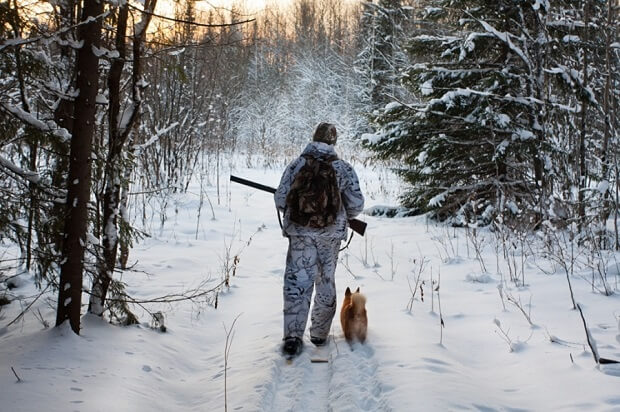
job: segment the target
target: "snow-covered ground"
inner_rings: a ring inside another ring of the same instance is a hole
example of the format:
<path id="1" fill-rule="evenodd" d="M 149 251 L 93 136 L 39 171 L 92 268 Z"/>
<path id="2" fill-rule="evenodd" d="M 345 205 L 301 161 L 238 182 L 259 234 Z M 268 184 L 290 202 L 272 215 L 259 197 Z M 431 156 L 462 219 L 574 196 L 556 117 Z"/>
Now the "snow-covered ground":
<path id="1" fill-rule="evenodd" d="M 0 411 L 217 411 L 297 411 L 566 410 L 620 411 L 620 365 L 595 365 L 578 310 L 573 310 L 565 274 L 559 269 L 550 275 L 551 264 L 529 254 L 525 262 L 525 286 L 517 287 L 509 278 L 506 262 L 497 256 L 491 234 L 481 229 L 478 239 L 487 236 L 482 252 L 487 272 L 483 271 L 464 229 L 450 229 L 427 222 L 424 217 L 388 218 L 361 216 L 369 223 L 366 238 L 355 237 L 347 250 L 342 252 L 336 277 L 340 301 L 347 286 L 360 287 L 367 297 L 369 332 L 367 345 L 348 348 L 336 316 L 329 345 L 324 353 L 329 363 L 310 363 L 314 349 L 306 337 L 306 351 L 290 365 L 281 358 L 282 278 L 287 242 L 281 235 L 271 195 L 234 184 L 218 206 L 214 187 L 207 190 L 214 207 L 215 221 L 205 203 L 196 237 L 199 186 L 191 188 L 189 194 L 173 198 L 166 226 L 136 246 L 131 255 L 133 270 L 122 275 L 133 298 L 146 299 L 188 291 L 209 281 L 207 288 L 217 286 L 236 255 L 239 261 L 232 281 L 216 297 L 212 292 L 194 300 L 144 305 L 151 311 L 165 314 L 166 333 L 150 328 L 148 312 L 135 308 L 144 324 L 122 328 L 85 315 L 81 336 L 74 335 L 67 326 L 46 329 L 34 314 L 54 324 L 53 294 L 39 300 L 22 320 L 6 326 L 22 309 L 17 303 L 2 307 L 0 326 Z M 616 293 L 610 297 L 593 292 L 587 277 L 572 277 L 574 291 L 602 357 L 620 360 L 620 297 L 618 268 L 614 262 L 608 274 Z M 397 182 L 388 174 L 357 165 L 370 207 L 392 203 Z M 279 170 L 240 169 L 235 174 L 274 186 L 278 184 Z M 37 293 L 30 281 L 25 279 L 24 285 L 13 291 L 26 297 Z M 421 272 L 415 299 L 411 293 Z M 525 313 L 507 299 L 511 297 L 523 308 Z"/>

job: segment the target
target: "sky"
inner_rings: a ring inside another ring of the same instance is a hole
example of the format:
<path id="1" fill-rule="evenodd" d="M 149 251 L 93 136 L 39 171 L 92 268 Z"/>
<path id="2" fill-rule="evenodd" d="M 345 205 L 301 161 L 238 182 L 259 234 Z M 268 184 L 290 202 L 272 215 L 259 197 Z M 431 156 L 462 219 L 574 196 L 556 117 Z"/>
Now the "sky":
<path id="1" fill-rule="evenodd" d="M 212 8 L 216 8 L 229 9 L 234 6 L 240 6 L 250 14 L 258 12 L 265 8 L 266 5 L 276 5 L 281 8 L 286 7 L 294 2 L 294 0 L 198 0 L 194 2 L 197 13 L 198 20 L 202 12 L 206 12 Z M 159 0 L 156 7 L 156 14 L 172 17 L 174 16 L 174 0 Z"/>
<path id="2" fill-rule="evenodd" d="M 264 8 L 268 4 L 276 4 L 281 6 L 285 6 L 292 3 L 294 0 L 209 0 L 207 1 L 201 1 L 206 5 L 210 4 L 217 7 L 230 7 L 234 5 L 242 4 L 250 11 L 258 11 Z"/>

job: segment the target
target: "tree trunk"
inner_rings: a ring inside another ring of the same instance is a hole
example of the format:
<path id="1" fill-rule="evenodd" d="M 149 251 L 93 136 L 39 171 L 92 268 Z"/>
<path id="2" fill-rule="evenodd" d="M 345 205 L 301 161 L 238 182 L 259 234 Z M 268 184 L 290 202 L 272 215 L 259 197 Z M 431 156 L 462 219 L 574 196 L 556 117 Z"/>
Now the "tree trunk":
<path id="1" fill-rule="evenodd" d="M 603 96 L 604 127 L 603 134 L 603 141 L 601 151 L 601 157 L 602 179 L 608 182 L 612 181 L 610 174 L 609 156 L 608 152 L 612 126 L 612 111 L 610 102 L 611 98 L 612 68 L 612 53 L 611 48 L 613 32 L 614 19 L 615 15 L 613 11 L 612 1 L 608 1 L 608 10 L 606 30 L 605 60 L 606 74 Z M 601 224 L 604 228 L 612 210 L 610 199 L 610 194 L 611 186 L 605 192 L 603 197 L 604 199 L 600 215 Z"/>
<path id="2" fill-rule="evenodd" d="M 76 85 L 79 92 L 74 104 L 74 124 L 72 135 L 69 164 L 68 192 L 66 202 L 66 214 L 62 255 L 56 325 L 58 326 L 68 319 L 72 329 L 78 335 L 80 331 L 80 318 L 82 283 L 88 214 L 88 205 L 90 194 L 91 151 L 96 109 L 95 101 L 97 96 L 99 75 L 98 65 L 99 59 L 93 52 L 93 47 L 98 45 L 101 34 L 102 22 L 103 2 L 95 0 L 85 0 L 80 21 L 89 21 L 78 28 L 78 39 L 83 44 L 77 54 L 77 74 Z"/>
<path id="3" fill-rule="evenodd" d="M 108 114 L 109 130 L 108 153 L 105 166 L 105 176 L 103 200 L 103 231 L 102 242 L 103 256 L 99 259 L 97 275 L 93 283 L 89 306 L 89 312 L 99 316 L 103 315 L 106 296 L 111 282 L 117 259 L 119 242 L 118 217 L 121 206 L 120 204 L 122 181 L 124 175 L 123 162 L 123 150 L 130 133 L 131 129 L 137 118 L 141 103 L 141 48 L 156 2 L 155 0 L 145 2 L 145 10 L 147 11 L 134 29 L 133 43 L 132 101 L 129 114 L 120 116 L 121 98 L 121 83 L 126 53 L 126 33 L 128 17 L 128 7 L 126 3 L 120 7 L 117 26 L 116 49 L 120 56 L 112 62 L 108 79 L 109 99 L 109 110 Z"/>
<path id="4" fill-rule="evenodd" d="M 549 179 L 545 176 L 545 159 L 546 121 L 547 111 L 544 104 L 539 106 L 532 106 L 530 110 L 530 124 L 533 128 L 536 136 L 536 141 L 535 152 L 533 155 L 533 169 L 539 204 L 539 211 L 535 212 L 537 225 L 546 218 L 546 212 L 547 208 L 545 204 L 548 200 Z M 539 101 L 546 101 L 545 90 L 545 67 L 547 58 L 545 45 L 538 42 L 534 41 L 531 46 L 533 56 L 528 80 L 527 90 L 527 94 L 534 97 Z M 535 12 L 533 37 L 539 40 L 542 36 L 547 41 L 546 25 L 547 12 L 543 7 Z M 509 19 L 508 15 L 504 18 Z M 509 25 L 508 20 L 505 24 Z"/>
<path id="5" fill-rule="evenodd" d="M 131 175 L 131 169 L 125 168 L 122 182 L 119 215 L 122 224 L 129 226 L 130 224 L 127 218 L 128 213 L 129 195 L 129 183 Z M 120 255 L 119 260 L 120 268 L 124 271 L 127 267 L 131 243 L 130 235 L 126 231 L 124 232 L 121 230 L 119 234 L 119 243 Z"/>
<path id="6" fill-rule="evenodd" d="M 578 186 L 579 190 L 578 195 L 578 209 L 579 225 L 581 229 L 585 223 L 585 200 L 586 178 L 586 146 L 585 146 L 587 122 L 587 115 L 588 97 L 585 90 L 588 83 L 588 57 L 587 44 L 589 40 L 589 23 L 590 17 L 589 4 L 589 0 L 586 0 L 584 7 L 584 18 L 583 53 L 583 86 L 581 104 L 581 120 L 578 153 Z"/>
<path id="7" fill-rule="evenodd" d="M 117 220 L 120 185 L 119 181 L 122 164 L 121 154 L 123 142 L 119 129 L 119 116 L 121 104 L 120 86 L 126 55 L 126 33 L 128 14 L 128 4 L 126 3 L 120 6 L 117 23 L 116 44 L 115 46 L 119 56 L 112 61 L 108 78 L 108 153 L 104 167 L 102 238 L 102 257 L 98 258 L 98 271 L 92 286 L 88 311 L 98 316 L 102 316 L 104 309 L 105 298 L 112 277 L 116 259 L 117 241 L 116 218 Z"/>
<path id="8" fill-rule="evenodd" d="M 32 246 L 35 218 L 35 214 L 38 208 L 37 196 L 34 182 L 30 182 L 29 187 L 30 203 L 28 213 L 27 238 L 26 253 L 26 270 L 30 271 L 32 262 Z M 37 165 L 38 147 L 38 143 L 35 139 L 30 145 L 29 164 L 30 170 L 36 170 Z M 38 140 L 38 137 L 34 138 Z"/>
<path id="9" fill-rule="evenodd" d="M 31 181 L 28 186 L 30 199 L 28 211 L 25 252 L 23 249 L 22 251 L 25 256 L 25 269 L 30 272 L 32 260 L 32 245 L 34 228 L 35 212 L 37 209 L 37 199 L 35 191 L 35 184 Z M 29 113 L 31 112 L 30 107 L 26 93 L 26 87 L 24 78 L 22 61 L 21 56 L 21 49 L 17 46 L 14 51 L 14 55 L 16 67 L 16 76 L 19 84 L 20 98 L 23 110 Z M 30 170 L 36 171 L 38 144 L 38 133 L 32 128 L 28 128 L 29 142 L 29 159 L 28 166 Z M 14 8 L 11 10 L 12 14 L 9 19 L 15 38 L 22 38 L 17 0 L 14 0 Z"/>

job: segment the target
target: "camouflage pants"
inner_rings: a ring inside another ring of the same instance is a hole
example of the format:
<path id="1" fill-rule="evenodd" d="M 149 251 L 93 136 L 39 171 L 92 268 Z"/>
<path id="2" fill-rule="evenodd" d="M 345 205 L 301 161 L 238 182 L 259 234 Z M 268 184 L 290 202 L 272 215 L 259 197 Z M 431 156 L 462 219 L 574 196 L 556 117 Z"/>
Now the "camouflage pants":
<path id="1" fill-rule="evenodd" d="M 319 338 L 327 338 L 336 309 L 335 273 L 340 244 L 340 239 L 324 238 L 315 238 L 307 236 L 290 236 L 283 290 L 284 304 L 284 337 L 297 337 L 302 338 L 305 330 L 313 292 L 315 290 L 314 304 L 312 309 L 310 335 Z"/>

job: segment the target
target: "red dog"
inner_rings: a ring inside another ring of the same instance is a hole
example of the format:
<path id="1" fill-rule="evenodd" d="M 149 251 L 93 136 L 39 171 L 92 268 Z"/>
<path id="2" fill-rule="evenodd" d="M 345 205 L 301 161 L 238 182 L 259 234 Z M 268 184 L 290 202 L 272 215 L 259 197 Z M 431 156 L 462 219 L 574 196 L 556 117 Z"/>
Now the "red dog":
<path id="1" fill-rule="evenodd" d="M 361 344 L 365 342 L 367 334 L 367 314 L 365 306 L 366 301 L 366 297 L 360 293 L 359 286 L 353 294 L 348 286 L 347 288 L 342 306 L 340 315 L 341 325 L 346 339 L 349 344 L 351 344 L 355 341 L 359 341 Z"/>

